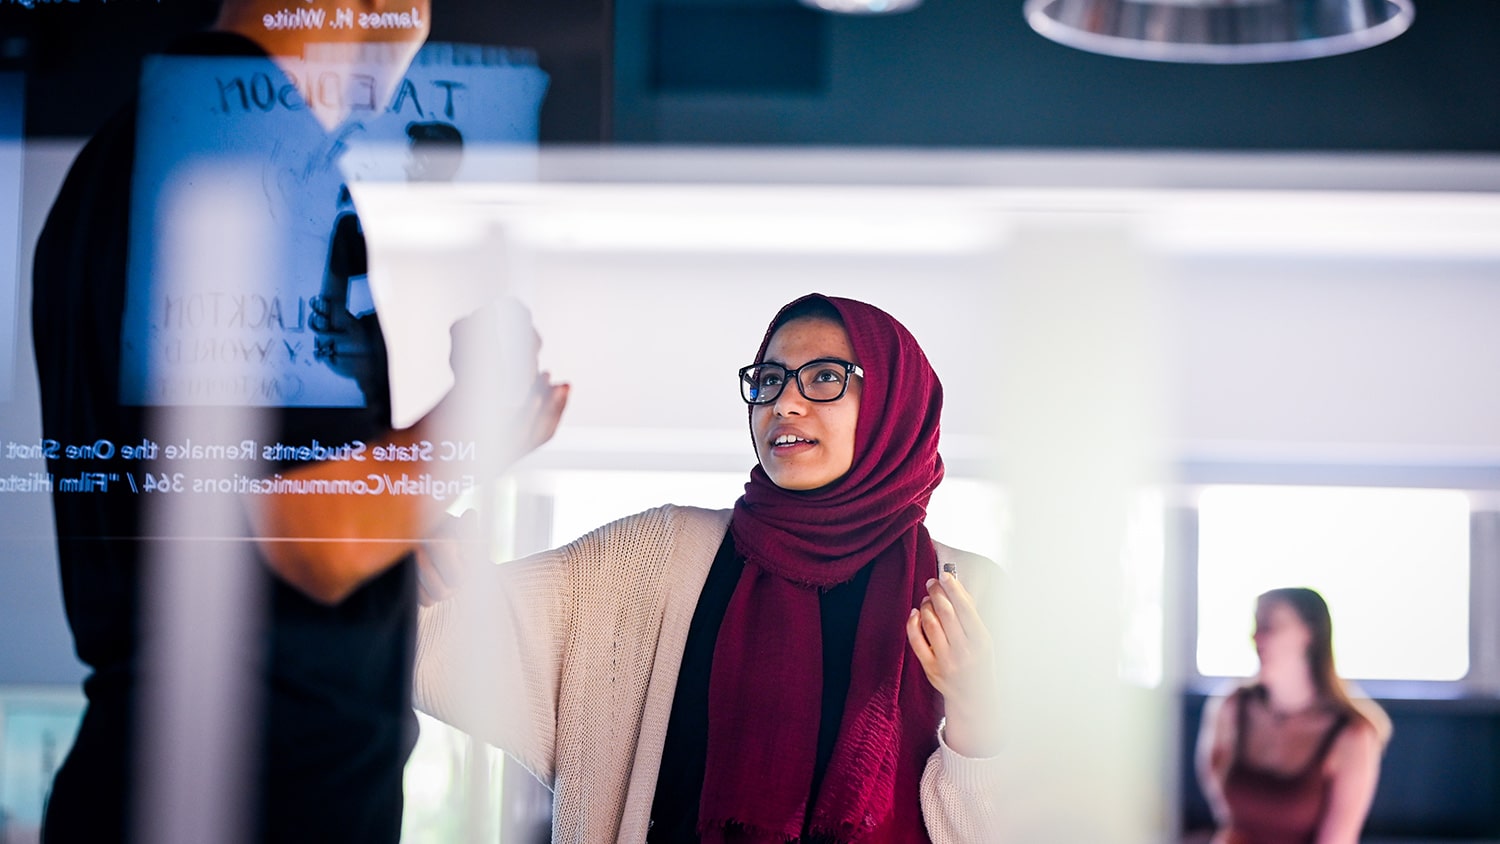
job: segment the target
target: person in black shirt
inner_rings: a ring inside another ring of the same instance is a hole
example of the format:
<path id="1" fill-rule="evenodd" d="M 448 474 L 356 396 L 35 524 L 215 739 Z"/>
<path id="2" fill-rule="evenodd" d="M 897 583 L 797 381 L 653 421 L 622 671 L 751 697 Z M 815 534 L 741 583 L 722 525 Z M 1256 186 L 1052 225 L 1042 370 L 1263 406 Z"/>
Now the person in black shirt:
<path id="1" fill-rule="evenodd" d="M 226 666 L 262 699 L 242 701 L 247 712 L 258 713 L 245 828 L 230 830 L 239 840 L 395 842 L 400 834 L 403 765 L 416 739 L 410 700 L 415 577 L 411 556 L 442 514 L 443 503 L 423 495 L 259 494 L 233 524 L 203 527 L 203 536 L 172 538 L 159 529 L 193 499 L 190 487 L 149 498 L 114 472 L 115 482 L 87 492 L 56 485 L 54 499 L 64 602 L 79 657 L 92 670 L 84 685 L 88 705 L 77 738 L 54 783 L 43 824 L 45 842 L 133 840 L 143 821 L 133 814 L 151 771 L 141 764 L 142 691 L 148 671 L 141 644 L 150 568 L 165 549 L 191 555 L 204 566 L 226 565 L 249 552 L 267 607 L 256 658 Z M 62 444 L 48 462 L 57 479 L 122 467 L 117 462 L 70 457 L 66 445 L 85 443 L 139 444 L 164 440 L 158 423 L 171 408 L 142 406 L 121 396 L 122 349 L 135 339 L 124 335 L 131 222 L 137 147 L 137 107 L 134 103 L 112 119 L 82 150 L 59 194 L 38 243 L 34 269 L 33 319 L 45 438 Z M 368 319 L 370 364 L 359 369 L 365 407 L 296 407 L 246 414 L 243 408 L 194 408 L 195 417 L 211 419 L 217 432 L 265 431 L 265 442 L 408 446 L 451 434 L 454 395 L 411 429 L 390 429 L 384 350 L 376 322 Z M 177 55 L 265 59 L 270 72 L 281 56 L 298 56 L 311 40 L 385 41 L 385 83 L 393 84 L 426 34 L 427 2 L 401 2 L 413 25 L 391 29 L 278 29 L 280 0 L 227 0 L 215 30 L 174 46 Z M 369 470 L 347 460 L 270 460 L 253 453 L 214 467 L 241 486 L 273 477 L 284 486 L 355 481 Z M 531 424 L 517 454 L 550 438 L 566 400 L 567 388 L 540 376 L 528 406 Z M 293 221 L 277 220 L 269 236 L 284 241 L 301 236 Z M 330 128 L 341 116 L 306 112 L 298 116 Z M 156 462 L 144 478 L 180 484 Z M 334 16 L 335 2 L 313 0 L 303 6 Z M 407 464 L 440 477 L 453 466 Z M 391 3 L 369 0 L 359 8 L 379 14 Z M 491 458 L 486 469 L 497 470 L 504 459 Z M 241 439 L 222 435 L 209 445 Z"/>

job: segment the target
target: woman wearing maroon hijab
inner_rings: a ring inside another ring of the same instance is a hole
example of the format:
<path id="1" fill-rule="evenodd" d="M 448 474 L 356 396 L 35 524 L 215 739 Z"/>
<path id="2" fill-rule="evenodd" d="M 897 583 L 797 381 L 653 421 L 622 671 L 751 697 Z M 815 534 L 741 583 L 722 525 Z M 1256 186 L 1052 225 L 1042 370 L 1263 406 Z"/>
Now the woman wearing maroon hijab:
<path id="1" fill-rule="evenodd" d="M 982 592 L 994 564 L 932 541 L 923 523 L 929 497 L 944 475 L 937 448 L 943 388 L 914 338 L 895 318 L 865 303 L 813 294 L 782 308 L 740 380 L 758 463 L 732 512 L 667 506 L 603 527 L 563 548 L 485 571 L 501 581 L 497 590 L 502 642 L 486 662 L 516 694 L 476 715 L 456 697 L 462 679 L 451 650 L 461 639 L 465 589 L 423 608 L 418 653 L 418 706 L 507 749 L 556 790 L 553 835 L 559 841 L 859 842 L 994 841 L 997 834 L 993 656 L 990 637 L 967 584 Z"/>

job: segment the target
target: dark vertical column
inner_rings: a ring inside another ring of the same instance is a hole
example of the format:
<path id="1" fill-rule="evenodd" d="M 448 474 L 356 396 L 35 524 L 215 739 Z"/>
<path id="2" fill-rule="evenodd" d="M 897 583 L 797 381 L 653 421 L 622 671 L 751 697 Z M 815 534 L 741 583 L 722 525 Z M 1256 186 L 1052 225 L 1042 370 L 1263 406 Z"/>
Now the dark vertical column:
<path id="1" fill-rule="evenodd" d="M 431 40 L 464 42 L 530 48 L 537 52 L 539 64 L 551 77 L 551 85 L 541 113 L 540 138 L 542 142 L 598 143 L 612 140 L 612 120 L 614 0 L 506 0 L 456 3 L 451 0 L 434 2 Z"/>

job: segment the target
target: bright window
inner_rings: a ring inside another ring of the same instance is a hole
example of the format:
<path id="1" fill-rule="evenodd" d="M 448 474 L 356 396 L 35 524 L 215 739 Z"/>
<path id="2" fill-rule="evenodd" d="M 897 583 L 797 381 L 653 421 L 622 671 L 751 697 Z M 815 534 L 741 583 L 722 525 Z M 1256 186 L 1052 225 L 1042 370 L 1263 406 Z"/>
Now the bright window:
<path id="1" fill-rule="evenodd" d="M 578 471 L 549 472 L 545 483 L 553 502 L 552 546 L 559 546 L 617 519 L 668 503 L 717 509 L 730 507 L 742 493 L 747 474 L 742 472 L 640 471 Z"/>
<path id="2" fill-rule="evenodd" d="M 553 498 L 552 545 L 560 545 L 618 518 L 667 503 L 727 509 L 742 495 L 747 478 L 747 472 L 577 471 L 549 472 L 544 484 Z M 931 500 L 926 523 L 933 538 L 948 545 L 999 560 L 1004 514 L 1002 497 L 994 484 L 965 478 L 944 479 Z"/>
<path id="3" fill-rule="evenodd" d="M 420 730 L 418 742 L 404 768 L 404 808 L 402 822 L 402 841 L 411 844 L 453 844 L 498 841 L 503 759 L 500 751 L 422 712 L 417 712 Z"/>
<path id="4" fill-rule="evenodd" d="M 1333 622 L 1336 666 L 1342 676 L 1363 679 L 1452 681 L 1462 679 L 1469 670 L 1469 500 L 1463 493 L 1451 490 L 1319 487 L 1219 486 L 1203 490 L 1198 507 L 1197 667 L 1206 676 L 1249 676 L 1258 669 L 1250 639 L 1256 595 L 1276 587 L 1305 586 L 1318 590 L 1328 602 Z"/>

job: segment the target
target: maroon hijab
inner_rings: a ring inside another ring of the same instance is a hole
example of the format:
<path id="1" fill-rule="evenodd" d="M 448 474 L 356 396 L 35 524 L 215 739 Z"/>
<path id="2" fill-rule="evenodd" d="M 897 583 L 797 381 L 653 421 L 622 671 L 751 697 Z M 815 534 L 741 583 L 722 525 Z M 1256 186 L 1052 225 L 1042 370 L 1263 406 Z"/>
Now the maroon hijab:
<path id="1" fill-rule="evenodd" d="M 705 841 L 787 842 L 809 832 L 848 842 L 927 842 L 919 800 L 919 783 L 927 758 L 935 749 L 941 703 L 906 641 L 905 619 L 926 593 L 925 581 L 936 573 L 935 550 L 923 524 L 929 497 L 944 475 L 937 447 L 943 389 L 912 334 L 887 313 L 862 302 L 813 294 L 787 305 L 769 327 L 755 360 L 761 360 L 783 314 L 811 298 L 826 301 L 839 312 L 864 375 L 852 466 L 846 476 L 821 489 L 800 492 L 780 489 L 758 465 L 734 509 L 731 527 L 736 547 L 747 561 L 720 628 L 710 674 L 707 768 L 700 806 L 700 829 Z M 849 691 L 836 744 L 818 794 L 811 794 L 823 681 L 819 591 L 850 581 L 864 566 L 873 566 L 857 629 Z"/>

